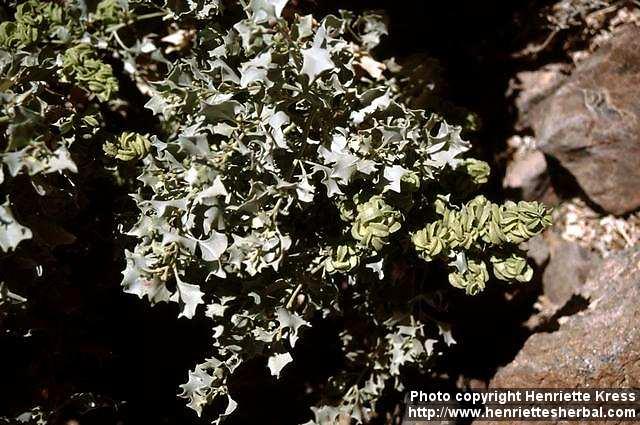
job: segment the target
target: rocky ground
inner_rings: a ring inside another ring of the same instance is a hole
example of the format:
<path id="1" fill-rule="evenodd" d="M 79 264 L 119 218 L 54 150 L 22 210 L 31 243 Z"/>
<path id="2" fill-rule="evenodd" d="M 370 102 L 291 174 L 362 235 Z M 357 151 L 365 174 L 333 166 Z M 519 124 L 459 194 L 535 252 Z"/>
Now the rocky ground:
<path id="1" fill-rule="evenodd" d="M 640 29 L 631 22 L 617 29 L 591 53 L 582 54 L 576 64 L 548 64 L 537 70 L 518 74 L 519 90 L 515 100 L 519 115 L 517 127 L 524 136 L 516 135 L 511 140 L 512 155 L 504 180 L 505 187 L 517 188 L 526 199 L 541 199 L 556 205 L 555 226 L 530 244 L 530 254 L 542 271 L 542 290 L 535 305 L 537 311 L 525 323 L 532 333 L 512 361 L 500 367 L 489 383 L 489 387 L 553 387 L 562 388 L 585 387 L 638 387 L 640 383 L 640 309 L 640 212 L 640 137 Z"/>
<path id="2" fill-rule="evenodd" d="M 640 386 L 640 177 L 640 34 L 637 8 L 627 8 L 622 1 L 618 6 L 585 11 L 583 21 L 551 30 L 546 36 L 530 34 L 532 42 L 514 55 L 513 74 L 509 81 L 506 98 L 513 116 L 511 131 L 490 131 L 491 136 L 505 138 L 505 145 L 492 145 L 495 163 L 503 164 L 502 189 L 507 196 L 542 201 L 555 207 L 553 228 L 528 243 L 529 255 L 536 264 L 539 281 L 518 290 L 501 300 L 497 297 L 487 302 L 498 314 L 470 307 L 471 313 L 458 321 L 460 347 L 446 377 L 456 380 L 457 388 L 566 388 L 583 387 L 636 388 Z M 560 1 L 547 10 L 558 14 L 588 3 L 584 1 Z M 560 36 L 569 26 L 579 31 Z M 469 324 L 469 316 L 478 317 L 473 325 Z"/>

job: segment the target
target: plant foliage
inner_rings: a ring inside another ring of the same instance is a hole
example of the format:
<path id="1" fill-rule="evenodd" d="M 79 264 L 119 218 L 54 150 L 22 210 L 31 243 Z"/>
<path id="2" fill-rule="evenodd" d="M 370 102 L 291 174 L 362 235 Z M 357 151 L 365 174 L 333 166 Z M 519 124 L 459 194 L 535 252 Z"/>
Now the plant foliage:
<path id="1" fill-rule="evenodd" d="M 28 0 L 3 11 L 14 16 L 0 24 L 0 108 L 3 184 L 9 194 L 0 209 L 2 251 L 12 251 L 32 234 L 11 212 L 12 181 L 24 174 L 37 183 L 53 173 L 74 180 L 77 145 L 100 146 L 93 159 L 112 168 L 114 184 L 129 184 L 138 209 L 136 223 L 124 224 L 132 245 L 124 251 L 123 290 L 153 303 L 178 303 L 181 317 L 207 316 L 212 324 L 211 355 L 191 371 L 179 394 L 199 416 L 206 406 L 224 401 L 215 423 L 237 408 L 228 385 L 238 367 L 252 358 L 263 358 L 271 373 L 278 378 L 295 359 L 295 345 L 315 319 L 341 315 L 350 317 L 340 335 L 345 358 L 344 368 L 330 380 L 325 399 L 314 409 L 314 423 L 331 423 L 341 414 L 360 422 L 368 417 L 385 388 L 403 389 L 402 367 L 427 364 L 439 333 L 452 342 L 445 327 L 421 312 L 419 299 L 428 298 L 435 289 L 416 294 L 415 284 L 401 285 L 409 268 L 448 269 L 450 285 L 475 295 L 484 289 L 492 274 L 501 281 L 530 281 L 533 271 L 516 247 L 551 224 L 548 209 L 535 202 L 495 204 L 475 192 L 488 179 L 489 167 L 485 162 L 465 157 L 471 146 L 460 137 L 461 129 L 428 112 L 411 109 L 402 102 L 397 78 L 370 54 L 387 30 L 376 14 L 355 15 L 346 11 L 320 19 L 287 13 L 287 0 L 251 0 L 226 10 L 219 0 L 176 2 L 162 6 L 143 1 L 103 0 L 93 9 L 83 2 L 40 2 Z M 125 84 L 148 96 L 145 105 L 158 122 L 154 134 L 138 132 Z M 128 181 L 125 171 L 134 169 L 138 179 Z"/>

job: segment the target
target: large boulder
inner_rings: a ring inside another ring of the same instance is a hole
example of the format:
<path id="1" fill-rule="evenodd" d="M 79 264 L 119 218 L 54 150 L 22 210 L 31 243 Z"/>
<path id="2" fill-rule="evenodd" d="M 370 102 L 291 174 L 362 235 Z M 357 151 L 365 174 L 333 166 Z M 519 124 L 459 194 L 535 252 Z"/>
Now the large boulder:
<path id="1" fill-rule="evenodd" d="M 544 294 L 550 302 L 558 308 L 563 307 L 575 294 L 580 292 L 581 288 L 594 268 L 597 267 L 597 256 L 575 242 L 565 240 L 559 235 L 551 231 L 545 233 L 545 238 L 550 254 L 549 262 L 545 268 L 542 279 Z"/>
<path id="2" fill-rule="evenodd" d="M 498 371 L 489 386 L 493 388 L 559 388 L 592 387 L 603 388 L 640 387 L 640 298 L 640 246 L 632 250 L 619 253 L 604 260 L 578 292 L 589 301 L 588 308 L 571 316 L 560 318 L 558 331 L 550 333 L 538 333 L 531 336 L 513 361 Z"/>
<path id="3" fill-rule="evenodd" d="M 550 179 L 548 174 L 546 161 L 543 153 L 538 150 L 520 150 L 515 152 L 514 156 L 508 163 L 503 182 L 503 186 L 508 189 L 515 189 L 520 191 L 521 198 L 525 200 L 540 200 L 548 189 L 550 185 Z"/>
<path id="4" fill-rule="evenodd" d="M 535 70 L 522 71 L 516 74 L 515 78 L 509 82 L 508 96 L 514 95 L 513 99 L 518 112 L 518 119 L 515 125 L 516 130 L 524 130 L 531 127 L 530 119 L 532 111 L 536 109 L 536 106 L 547 99 L 567 78 L 573 68 L 568 64 L 556 63 L 552 63 Z"/>
<path id="5" fill-rule="evenodd" d="M 622 30 L 589 58 L 579 64 L 571 76 L 563 81 L 545 100 L 536 102 L 526 120 L 534 130 L 539 148 L 546 154 L 556 158 L 575 178 L 588 197 L 606 211 L 618 215 L 632 211 L 640 207 L 640 28 L 629 26 Z"/>

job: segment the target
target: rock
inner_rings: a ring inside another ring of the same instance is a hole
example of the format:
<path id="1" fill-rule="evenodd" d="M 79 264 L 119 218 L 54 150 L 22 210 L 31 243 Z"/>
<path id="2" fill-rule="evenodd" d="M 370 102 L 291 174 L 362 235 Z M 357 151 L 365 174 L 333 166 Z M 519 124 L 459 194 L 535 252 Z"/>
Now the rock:
<path id="1" fill-rule="evenodd" d="M 589 274 L 596 263 L 596 255 L 592 254 L 577 243 L 564 240 L 558 235 L 552 232 L 547 232 L 545 235 L 545 241 L 549 250 L 549 261 L 544 271 L 542 279 L 543 285 L 543 292 L 549 301 L 559 308 L 565 305 L 571 298 L 574 294 L 579 293 Z"/>
<path id="2" fill-rule="evenodd" d="M 550 178 L 547 172 L 547 165 L 543 153 L 537 150 L 517 150 L 508 164 L 503 182 L 503 187 L 510 189 L 516 189 L 520 191 L 522 199 L 527 200 L 538 200 L 547 190 L 550 184 Z"/>
<path id="3" fill-rule="evenodd" d="M 536 148 L 537 141 L 532 137 L 527 135 L 514 135 L 507 140 L 507 151 L 509 155 L 505 175 L 503 179 L 503 188 L 517 191 L 517 197 L 529 201 L 537 200 L 548 205 L 555 205 L 560 202 L 552 184 L 552 179 L 547 167 L 547 162 L 544 154 Z"/>
<path id="4" fill-rule="evenodd" d="M 550 96 L 536 104 L 527 119 L 533 127 L 539 148 L 546 154 L 553 157 L 576 178 L 577 182 L 588 197 L 606 211 L 618 215 L 640 208 L 640 28 L 630 26 L 625 28 L 586 60 L 578 65 L 575 71 Z"/>
<path id="5" fill-rule="evenodd" d="M 546 263 L 550 256 L 550 250 L 548 245 L 544 238 L 544 234 L 540 235 L 536 235 L 524 243 L 527 252 L 527 256 L 533 260 L 538 267 L 542 267 Z"/>
<path id="6" fill-rule="evenodd" d="M 490 388 L 571 388 L 578 387 L 615 388 L 640 386 L 640 293 L 640 246 L 605 259 L 580 290 L 580 294 L 591 302 L 587 309 L 571 316 L 561 318 L 558 330 L 552 333 L 540 333 L 532 335 L 512 362 L 498 371 L 490 384 Z"/>
<path id="7" fill-rule="evenodd" d="M 510 81 L 508 94 L 517 93 L 515 97 L 514 102 L 519 113 L 519 118 L 515 129 L 520 130 L 531 127 L 528 121 L 528 116 L 531 110 L 538 104 L 552 94 L 555 89 L 566 79 L 571 70 L 571 66 L 567 64 L 557 63 L 548 64 L 537 70 L 518 72 L 514 80 Z"/>

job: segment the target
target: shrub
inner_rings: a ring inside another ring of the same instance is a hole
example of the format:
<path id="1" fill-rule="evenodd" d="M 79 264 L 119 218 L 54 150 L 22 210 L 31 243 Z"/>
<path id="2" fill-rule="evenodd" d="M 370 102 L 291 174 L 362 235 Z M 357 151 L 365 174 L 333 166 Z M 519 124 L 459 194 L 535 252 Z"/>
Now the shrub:
<path id="1" fill-rule="evenodd" d="M 136 246 L 124 252 L 123 290 L 153 303 L 176 302 L 183 317 L 207 316 L 212 322 L 211 356 L 191 370 L 180 394 L 200 416 L 204 407 L 221 399 L 226 401 L 215 423 L 237 408 L 227 385 L 238 367 L 252 358 L 261 357 L 276 378 L 294 358 L 296 342 L 315 319 L 344 315 L 350 317 L 340 334 L 345 358 L 344 369 L 331 378 L 322 405 L 313 408 L 316 423 L 329 423 L 345 414 L 359 422 L 367 417 L 385 388 L 403 389 L 402 367 L 425 365 L 441 333 L 450 344 L 447 328 L 421 312 L 420 301 L 434 295 L 435 287 L 417 294 L 406 270 L 449 268 L 449 283 L 473 295 L 485 289 L 491 273 L 499 280 L 524 282 L 531 279 L 532 271 L 516 247 L 551 223 L 548 209 L 534 202 L 496 204 L 474 193 L 489 177 L 488 163 L 465 157 L 471 146 L 460 137 L 461 130 L 436 115 L 404 105 L 395 75 L 370 55 L 387 29 L 375 14 L 355 16 L 347 11 L 318 21 L 311 16 L 283 15 L 287 0 L 253 0 L 225 11 L 219 1 L 189 2 L 177 9 L 146 2 L 101 1 L 93 12 L 80 3 L 63 7 L 50 2 L 43 8 L 31 0 L 17 6 L 14 19 L 0 25 L 3 147 L 2 162 L 10 177 L 4 184 L 10 192 L 13 177 L 64 173 L 72 180 L 74 147 L 79 144 L 101 145 L 106 158 L 93 157 L 113 166 L 114 184 L 129 184 L 140 214 L 126 233 Z M 120 90 L 123 78 L 149 96 L 145 105 L 159 121 L 154 134 L 137 132 L 130 96 Z M 1 209 L 6 235 L 0 239 L 3 251 L 13 249 L 31 233 L 12 217 L 9 197 Z M 161 17 L 162 23 L 152 28 L 171 33 L 159 40 L 143 22 Z M 135 168 L 139 174 L 136 181 L 127 180 L 126 170 Z"/>

